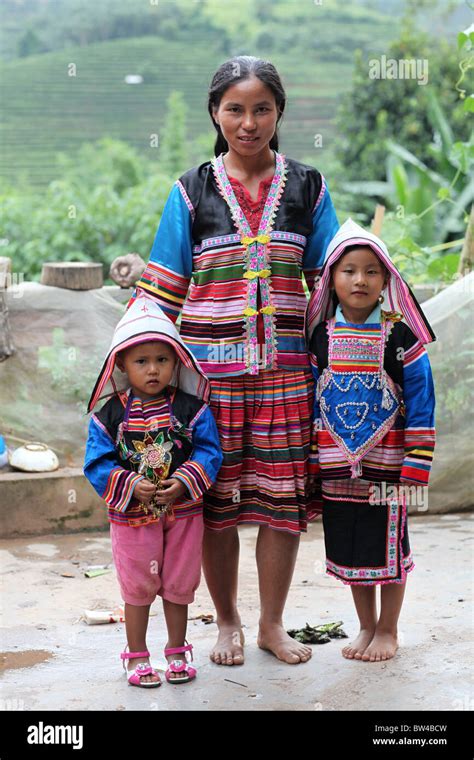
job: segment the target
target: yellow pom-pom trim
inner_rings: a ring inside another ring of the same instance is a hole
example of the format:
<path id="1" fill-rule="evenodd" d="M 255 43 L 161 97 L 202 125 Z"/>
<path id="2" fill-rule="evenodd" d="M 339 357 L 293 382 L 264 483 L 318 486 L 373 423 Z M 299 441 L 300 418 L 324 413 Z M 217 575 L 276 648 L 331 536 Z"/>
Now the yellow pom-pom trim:
<path id="1" fill-rule="evenodd" d="M 267 306 L 260 309 L 260 313 L 269 315 L 275 313 L 276 311 L 276 307 L 272 306 Z"/>
<path id="2" fill-rule="evenodd" d="M 258 277 L 261 278 L 266 278 L 271 275 L 271 270 L 269 269 L 264 269 L 259 271 L 251 270 L 246 271 L 244 275 L 243 276 L 244 278 L 252 280 Z"/>
<path id="3" fill-rule="evenodd" d="M 258 242 L 264 244 L 268 243 L 271 239 L 269 235 L 263 235 L 263 234 L 255 237 L 243 236 L 241 239 L 241 244 L 247 247 L 252 244 Z"/>
<path id="4" fill-rule="evenodd" d="M 246 308 L 243 313 L 243 315 L 248 317 L 256 315 L 258 313 L 257 310 L 256 310 L 252 308 Z"/>

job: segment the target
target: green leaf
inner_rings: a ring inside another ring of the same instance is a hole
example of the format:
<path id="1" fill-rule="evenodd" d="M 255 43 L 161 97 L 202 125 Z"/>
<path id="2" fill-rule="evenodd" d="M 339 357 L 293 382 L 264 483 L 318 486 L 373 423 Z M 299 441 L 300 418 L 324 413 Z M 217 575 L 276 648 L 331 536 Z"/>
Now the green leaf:
<path id="1" fill-rule="evenodd" d="M 384 197 L 387 193 L 389 189 L 389 185 L 387 182 L 377 181 L 364 181 L 362 182 L 348 182 L 343 184 L 342 189 L 346 192 L 357 194 L 362 194 L 372 196 L 380 196 Z"/>
<path id="2" fill-rule="evenodd" d="M 398 163 L 394 167 L 392 171 L 392 178 L 396 191 L 399 202 L 404 206 L 406 206 L 410 189 L 408 177 L 406 172 L 402 164 Z"/>
<path id="3" fill-rule="evenodd" d="M 428 91 L 428 112 L 431 122 L 440 135 L 443 147 L 445 153 L 448 153 L 452 146 L 453 140 L 453 135 L 451 127 L 440 105 L 439 100 L 433 91 Z"/>
<path id="4" fill-rule="evenodd" d="M 461 50 L 464 46 L 468 40 L 470 38 L 463 32 L 459 32 L 457 38 L 458 50 Z"/>
<path id="5" fill-rule="evenodd" d="M 456 273 L 459 265 L 460 257 L 460 253 L 450 253 L 442 256 L 429 263 L 427 268 L 427 272 L 430 278 L 434 281 L 442 280 L 451 282 L 453 277 Z"/>
<path id="6" fill-rule="evenodd" d="M 448 187 L 443 187 L 445 188 L 440 188 L 437 192 L 437 196 L 439 199 L 444 200 L 450 197 L 451 195 L 451 189 Z"/>
<path id="7" fill-rule="evenodd" d="M 470 143 L 459 142 L 454 143 L 450 155 L 450 159 L 454 165 L 460 169 L 465 174 L 467 173 L 469 166 L 474 160 L 474 145 Z"/>
<path id="8" fill-rule="evenodd" d="M 430 179 L 430 181 L 437 185 L 444 185 L 444 178 L 439 174 L 431 170 L 410 151 L 391 140 L 387 140 L 385 144 L 391 153 L 409 164 L 419 170 L 420 173 Z"/>
<path id="9" fill-rule="evenodd" d="M 464 101 L 463 107 L 465 111 L 470 112 L 474 112 L 474 94 L 470 94 Z"/>

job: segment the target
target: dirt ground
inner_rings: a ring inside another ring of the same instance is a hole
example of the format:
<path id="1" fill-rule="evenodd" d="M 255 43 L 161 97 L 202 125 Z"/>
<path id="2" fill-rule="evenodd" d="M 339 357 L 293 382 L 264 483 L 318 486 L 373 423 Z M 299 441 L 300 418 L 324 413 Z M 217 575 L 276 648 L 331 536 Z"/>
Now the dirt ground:
<path id="1" fill-rule="evenodd" d="M 472 515 L 453 515 L 410 517 L 410 536 L 416 567 L 408 579 L 406 599 L 401 619 L 401 648 L 394 659 L 384 664 L 345 660 L 339 652 L 347 640 L 333 640 L 327 644 L 313 646 L 313 657 L 307 664 L 285 665 L 257 647 L 258 591 L 254 553 L 256 527 L 241 528 L 240 606 L 247 641 L 245 665 L 237 667 L 216 666 L 207 657 L 216 635 L 216 625 L 196 620 L 189 622 L 188 639 L 194 646 L 198 677 L 193 683 L 178 687 L 165 683 L 152 691 L 128 686 L 119 656 L 126 642 L 124 623 L 89 626 L 80 618 L 85 608 L 116 607 L 121 601 L 114 571 L 91 579 L 84 576 L 85 567 L 112 562 L 108 532 L 32 537 L 0 542 L 0 555 L 3 579 L 2 660 L 4 669 L 1 706 L 5 710 L 326 710 L 469 710 L 473 708 L 470 674 L 471 653 Z M 342 620 L 350 638 L 358 631 L 349 588 L 324 573 L 324 550 L 321 524 L 313 524 L 301 542 L 297 566 L 287 605 L 285 624 L 290 628 Z M 160 600 L 153 604 L 148 636 L 153 665 L 164 668 L 163 648 L 166 638 Z M 189 617 L 215 612 L 203 579 Z"/>

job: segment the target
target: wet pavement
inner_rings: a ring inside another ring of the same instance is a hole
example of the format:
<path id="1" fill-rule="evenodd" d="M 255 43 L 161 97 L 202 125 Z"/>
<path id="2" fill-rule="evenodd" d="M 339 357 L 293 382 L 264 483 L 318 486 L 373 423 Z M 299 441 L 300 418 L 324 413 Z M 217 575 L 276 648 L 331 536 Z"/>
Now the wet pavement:
<path id="1" fill-rule="evenodd" d="M 239 602 L 246 639 L 246 664 L 238 667 L 217 666 L 207 658 L 216 636 L 216 625 L 190 619 L 187 639 L 193 643 L 198 676 L 194 682 L 176 687 L 164 682 L 160 688 L 147 690 L 128 686 L 119 655 L 126 643 L 124 622 L 89 626 L 81 618 L 85 609 L 114 608 L 122 603 L 114 571 L 87 579 L 83 573 L 88 566 L 112 563 L 110 540 L 107 532 L 42 536 L 1 541 L 2 607 L 1 658 L 3 673 L 0 707 L 7 710 L 367 710 L 469 710 L 474 706 L 470 676 L 473 515 L 410 516 L 410 536 L 416 567 L 409 577 L 400 624 L 401 648 L 393 660 L 383 663 L 367 663 L 345 660 L 339 651 L 358 631 L 349 588 L 324 573 L 324 548 L 321 524 L 313 524 L 301 542 L 295 574 L 286 609 L 287 629 L 342 620 L 349 639 L 313 646 L 313 658 L 307 663 L 294 666 L 281 663 L 272 655 L 257 648 L 258 590 L 254 552 L 257 529 L 252 526 L 240 529 L 241 545 Z M 154 667 L 165 668 L 163 649 L 167 637 L 159 598 L 153 605 L 148 632 L 148 643 Z M 188 616 L 215 613 L 203 579 Z"/>

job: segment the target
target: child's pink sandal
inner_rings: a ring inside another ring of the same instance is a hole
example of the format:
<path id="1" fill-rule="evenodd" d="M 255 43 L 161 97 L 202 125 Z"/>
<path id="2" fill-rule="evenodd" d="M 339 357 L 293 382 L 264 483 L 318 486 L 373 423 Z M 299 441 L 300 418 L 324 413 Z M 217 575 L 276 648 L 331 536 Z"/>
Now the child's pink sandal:
<path id="1" fill-rule="evenodd" d="M 185 683 L 192 680 L 197 676 L 197 670 L 186 661 L 180 660 L 171 660 L 165 674 L 166 680 L 170 683 L 176 684 Z M 193 660 L 192 649 L 194 647 L 186 642 L 186 646 L 174 648 L 168 648 L 164 650 L 165 658 L 169 655 L 185 653 L 189 651 L 191 654 L 191 661 Z M 178 678 L 171 678 L 171 673 L 183 673 L 184 675 Z"/>
<path id="2" fill-rule="evenodd" d="M 159 678 L 158 671 L 145 663 L 139 663 L 133 672 L 129 673 L 123 661 L 123 666 L 128 678 L 128 682 L 130 685 L 137 686 L 144 688 L 152 688 L 161 686 L 161 679 Z M 149 657 L 150 655 L 149 651 L 139 652 L 127 652 L 125 651 L 120 654 L 122 661 L 140 657 Z M 142 682 L 140 678 L 147 675 L 158 675 L 158 681 Z"/>

